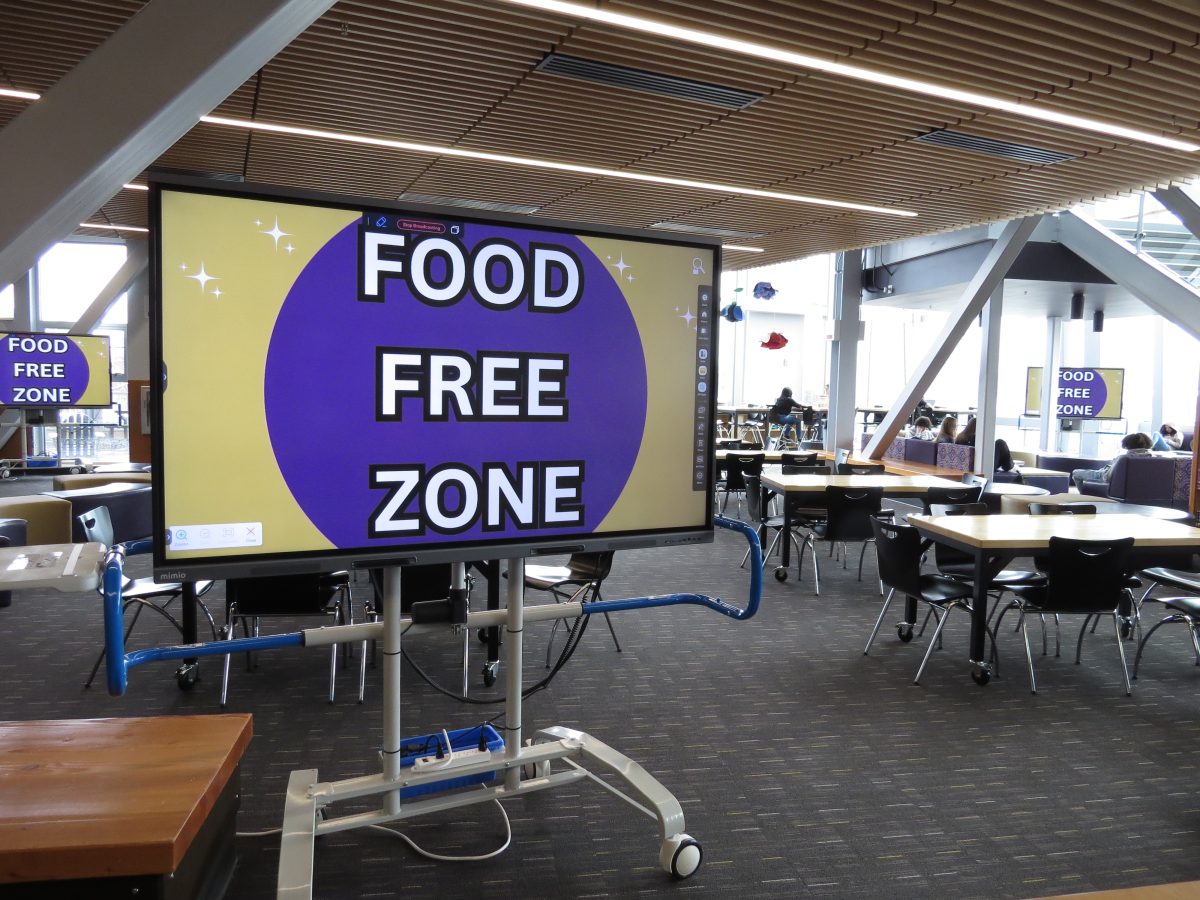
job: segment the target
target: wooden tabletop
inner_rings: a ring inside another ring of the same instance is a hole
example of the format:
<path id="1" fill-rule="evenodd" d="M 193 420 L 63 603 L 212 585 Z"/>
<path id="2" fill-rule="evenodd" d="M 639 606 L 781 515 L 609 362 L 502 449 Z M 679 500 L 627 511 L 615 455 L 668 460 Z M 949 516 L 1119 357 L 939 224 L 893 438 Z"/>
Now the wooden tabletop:
<path id="1" fill-rule="evenodd" d="M 253 734 L 250 714 L 0 722 L 0 883 L 170 873 L 176 869 L 221 791 L 225 788 Z"/>
<path id="2" fill-rule="evenodd" d="M 714 451 L 714 457 L 719 460 L 725 459 L 729 456 L 737 456 L 748 455 L 760 457 L 767 463 L 780 463 L 784 454 L 794 457 L 810 458 L 813 465 L 826 465 L 827 461 L 821 459 L 815 455 L 815 451 L 779 450 L 736 450 L 725 448 L 721 448 Z"/>
<path id="3" fill-rule="evenodd" d="M 930 537 L 945 537 L 971 547 L 986 549 L 1035 549 L 1048 547 L 1050 537 L 1054 536 L 1085 540 L 1111 540 L 1133 536 L 1137 547 L 1200 548 L 1200 529 L 1176 522 L 1129 514 L 1029 516 L 1025 515 L 949 516 L 932 516 L 913 514 L 907 517 L 908 522 Z"/>
<path id="4" fill-rule="evenodd" d="M 877 475 L 785 475 L 763 472 L 762 485 L 777 491 L 808 493 L 819 493 L 829 486 L 846 488 L 880 487 L 885 495 L 904 494 L 921 494 L 932 488 L 964 488 L 963 483 L 929 475 L 909 476 Z"/>
<path id="5" fill-rule="evenodd" d="M 73 544 L 50 544 L 13 547 L 0 547 L 0 590 L 28 588 L 51 588 L 62 591 L 94 591 L 100 583 L 101 569 L 106 551 L 104 545 L 97 543 L 77 543 Z"/>

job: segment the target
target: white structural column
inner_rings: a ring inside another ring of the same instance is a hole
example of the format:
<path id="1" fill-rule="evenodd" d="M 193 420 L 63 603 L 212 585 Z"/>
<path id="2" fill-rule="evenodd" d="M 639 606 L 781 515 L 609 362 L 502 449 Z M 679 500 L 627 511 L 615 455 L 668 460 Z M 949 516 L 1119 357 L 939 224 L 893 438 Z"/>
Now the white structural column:
<path id="1" fill-rule="evenodd" d="M 988 253 L 978 271 L 964 290 L 959 310 L 949 317 L 942 331 L 934 341 L 929 353 L 913 374 L 866 446 L 863 455 L 869 458 L 879 458 L 898 432 L 917 400 L 924 396 L 932 382 L 997 287 L 1039 223 L 1041 216 L 1031 216 L 1008 222 Z"/>
<path id="2" fill-rule="evenodd" d="M 144 169 L 331 6 L 335 0 L 229 0 L 199 3 L 193 0 L 155 0 L 145 6 L 89 56 L 0 131 L 0 193 L 5 211 L 0 220 L 0 286 L 12 283 L 33 265 L 42 251 L 71 232 Z"/>
<path id="3" fill-rule="evenodd" d="M 77 335 L 86 335 L 92 331 L 115 301 L 124 293 L 129 290 L 132 284 L 146 273 L 148 264 L 148 248 L 146 240 L 133 240 L 126 244 L 127 254 L 126 260 L 99 293 L 73 326 L 69 329 L 69 333 Z"/>
<path id="4" fill-rule="evenodd" d="M 1195 338 L 1200 339 L 1200 294 L 1166 267 L 1146 255 L 1139 256 L 1131 246 L 1099 223 L 1068 212 L 1058 214 L 1059 240 L 1063 245 L 1133 294 L 1153 311 L 1178 325 Z"/>
<path id="5" fill-rule="evenodd" d="M 1046 343 L 1039 409 L 1039 448 L 1044 451 L 1054 449 L 1057 438 L 1057 373 L 1062 363 L 1062 318 L 1050 315 L 1047 319 Z"/>
<path id="6" fill-rule="evenodd" d="M 1195 236 L 1200 237 L 1200 205 L 1180 187 L 1173 186 L 1168 188 L 1154 191 L 1153 196 L 1177 217 L 1184 226 Z"/>
<path id="7" fill-rule="evenodd" d="M 1097 429 L 1100 423 L 1096 420 L 1080 419 L 1077 426 L 1079 430 L 1079 451 L 1082 456 L 1094 457 L 1098 455 L 1098 443 L 1099 439 Z M 1083 366 L 1092 368 L 1101 365 L 1100 346 L 1099 335 L 1092 330 L 1090 324 L 1085 323 L 1080 327 L 1086 327 L 1084 338 L 1084 351 Z"/>
<path id="8" fill-rule="evenodd" d="M 857 250 L 838 253 L 838 264 L 834 282 L 833 339 L 831 343 L 828 422 L 825 438 L 825 449 L 846 448 L 853 450 L 856 401 L 856 387 L 859 343 L 863 334 L 861 316 L 862 252 Z"/>
<path id="9" fill-rule="evenodd" d="M 125 371 L 127 379 L 135 381 L 150 380 L 150 370 L 149 353 L 150 341 L 148 311 L 149 307 L 148 284 L 148 274 L 144 272 L 128 287 L 128 319 L 126 339 L 126 366 Z M 131 397 L 129 403 L 133 403 L 136 398 Z"/>
<path id="10" fill-rule="evenodd" d="M 996 416 L 1001 327 L 1003 307 L 1004 286 L 1002 280 L 992 293 L 985 308 L 982 319 L 983 331 L 981 345 L 979 394 L 977 400 L 977 416 L 974 467 L 976 472 L 990 475 L 995 469 L 994 460 Z"/>

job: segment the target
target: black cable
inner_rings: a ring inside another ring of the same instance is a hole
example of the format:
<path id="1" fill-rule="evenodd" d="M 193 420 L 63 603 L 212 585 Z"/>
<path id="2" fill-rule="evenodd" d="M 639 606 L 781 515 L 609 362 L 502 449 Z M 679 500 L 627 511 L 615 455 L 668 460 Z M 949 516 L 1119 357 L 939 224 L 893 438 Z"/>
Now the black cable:
<path id="1" fill-rule="evenodd" d="M 580 643 L 587 627 L 590 615 L 583 615 L 572 625 L 559 657 L 550 671 L 543 679 L 530 687 L 522 690 L 521 697 L 525 699 L 546 688 L 557 674 L 568 662 Z M 437 691 L 459 702 L 474 705 L 493 705 L 505 703 L 508 695 L 497 698 L 484 700 L 463 696 L 439 685 L 415 662 L 407 650 L 401 649 L 401 656 L 424 682 Z"/>

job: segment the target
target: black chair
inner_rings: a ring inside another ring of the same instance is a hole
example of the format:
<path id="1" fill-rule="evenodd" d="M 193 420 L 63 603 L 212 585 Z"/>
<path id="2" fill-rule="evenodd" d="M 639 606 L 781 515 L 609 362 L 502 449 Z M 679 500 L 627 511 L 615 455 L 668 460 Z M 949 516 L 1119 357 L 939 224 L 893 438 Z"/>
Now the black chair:
<path id="1" fill-rule="evenodd" d="M 876 544 L 880 577 L 888 591 L 881 610 L 863 652 L 867 655 L 896 592 L 928 604 L 937 619 L 936 627 L 913 682 L 918 684 L 933 649 L 937 644 L 950 611 L 956 608 L 971 610 L 972 587 L 965 582 L 941 575 L 923 574 L 920 569 L 924 548 L 922 540 L 916 528 L 871 519 L 871 525 Z M 900 641 L 907 642 L 912 641 L 914 623 L 902 622 L 896 626 Z"/>
<path id="2" fill-rule="evenodd" d="M 932 507 L 936 505 L 942 506 L 951 505 L 974 504 L 979 502 L 982 492 L 982 485 L 965 485 L 956 488 L 930 487 L 922 498 L 923 510 L 925 514 L 932 514 Z M 957 514 L 986 514 L 986 506 L 983 511 Z M 940 514 L 955 514 L 944 512 Z"/>
<path id="3" fill-rule="evenodd" d="M 183 635 L 183 624 L 170 613 L 168 608 L 171 602 L 182 595 L 183 583 L 157 583 L 151 578 L 136 578 L 125 577 L 122 587 L 122 615 L 133 607 L 134 613 L 125 630 L 126 644 L 143 610 L 153 611 L 168 621 Z M 113 525 L 107 507 L 101 506 L 75 517 L 86 541 L 99 543 L 108 548 L 114 545 Z M 102 649 L 83 687 L 90 688 L 105 657 L 106 650 Z M 215 640 L 217 636 L 217 628 L 214 620 L 206 605 L 198 599 L 198 606 L 208 620 Z M 197 598 L 212 588 L 213 581 L 196 582 Z M 102 584 L 98 591 L 103 594 Z"/>
<path id="4" fill-rule="evenodd" d="M 842 544 L 843 568 L 847 567 L 846 542 L 863 542 L 857 578 L 861 581 L 863 558 L 867 544 L 874 541 L 872 526 L 873 518 L 881 513 L 882 488 L 843 488 L 830 486 L 825 489 L 826 504 L 824 521 L 814 522 L 800 522 L 801 526 L 809 529 L 803 540 L 810 548 L 814 569 L 815 592 L 819 596 L 820 577 L 819 566 L 815 545 L 818 541 L 830 543 L 831 556 L 836 545 Z M 802 577 L 803 553 L 798 556 L 798 578 Z"/>
<path id="5" fill-rule="evenodd" d="M 262 618 L 273 617 L 320 616 L 333 619 L 334 624 L 353 624 L 350 589 L 349 572 L 340 571 L 329 573 L 301 574 L 228 579 L 226 583 L 226 613 L 222 636 L 226 640 L 232 639 L 237 625 L 241 624 L 244 635 L 259 636 Z M 331 648 L 328 700 L 331 704 L 335 698 L 338 644 L 334 643 Z M 230 669 L 230 654 L 225 654 L 220 705 L 226 706 Z M 255 654 L 247 653 L 247 670 L 256 668 Z"/>
<path id="6" fill-rule="evenodd" d="M 782 467 L 782 474 L 800 474 L 816 465 L 817 457 L 817 452 L 795 453 L 785 453 L 781 454 L 780 462 Z"/>
<path id="7" fill-rule="evenodd" d="M 962 477 L 962 483 L 968 485 L 978 485 L 983 490 L 985 489 L 989 479 L 985 476 L 969 472 L 965 472 Z"/>
<path id="8" fill-rule="evenodd" d="M 842 462 L 837 465 L 837 475 L 885 475 L 887 474 L 884 464 L 853 462 Z"/>
<path id="9" fill-rule="evenodd" d="M 784 515 L 771 515 L 766 501 L 765 492 L 761 485 L 761 478 L 756 475 L 746 475 L 747 510 L 752 522 L 756 526 L 761 546 L 767 547 L 762 558 L 764 568 L 786 529 Z M 794 544 L 798 555 L 802 551 L 793 531 L 790 537 Z M 744 567 L 751 551 L 747 548 L 740 566 Z M 768 537 L 772 538 L 768 545 Z"/>
<path id="10" fill-rule="evenodd" d="M 589 602 L 602 599 L 601 590 L 603 582 L 610 573 L 614 555 L 614 551 L 572 553 L 566 566 L 525 565 L 525 587 L 549 592 L 556 602 Z M 545 666 L 549 668 L 554 636 L 561 619 L 555 619 L 547 644 Z M 608 612 L 603 614 L 618 653 L 622 651 Z"/>
<path id="11" fill-rule="evenodd" d="M 1083 541 L 1051 536 L 1045 562 L 1046 586 L 1016 586 L 1011 589 L 1020 598 L 1023 612 L 1021 626 L 1024 635 L 1032 692 L 1037 693 L 1035 670 L 1023 621 L 1028 613 L 1079 614 L 1089 618 L 1094 615 L 1112 615 L 1127 696 L 1132 692 L 1123 648 L 1122 623 L 1132 613 L 1133 597 L 1129 585 L 1133 537 L 1107 541 Z M 1077 646 L 1076 665 L 1079 661 L 1085 628 L 1081 628 Z"/>
<path id="12" fill-rule="evenodd" d="M 743 453 L 734 454 L 730 453 L 726 457 L 726 478 L 723 486 L 724 494 L 721 504 L 721 511 L 725 511 L 730 493 L 737 495 L 737 509 L 739 517 L 741 512 L 741 498 L 746 492 L 745 475 L 761 476 L 763 461 L 763 454 Z"/>
<path id="13" fill-rule="evenodd" d="M 1169 614 L 1153 626 L 1140 641 L 1133 672 L 1133 679 L 1137 678 L 1140 661 L 1146 645 L 1153 634 L 1162 625 L 1182 622 L 1187 625 L 1195 656 L 1195 664 L 1200 667 L 1200 595 L 1200 577 L 1197 573 L 1160 569 L 1142 570 L 1141 575 L 1151 580 L 1152 584 L 1140 601 L 1144 603 L 1148 601 L 1150 592 L 1161 584 L 1192 592 L 1192 595 L 1170 597 L 1159 600 Z"/>
<path id="14" fill-rule="evenodd" d="M 818 429 L 818 422 L 816 413 L 813 407 L 809 406 L 803 406 L 800 411 L 800 415 L 803 432 L 801 438 L 801 446 L 806 441 L 811 441 L 817 439 Z"/>

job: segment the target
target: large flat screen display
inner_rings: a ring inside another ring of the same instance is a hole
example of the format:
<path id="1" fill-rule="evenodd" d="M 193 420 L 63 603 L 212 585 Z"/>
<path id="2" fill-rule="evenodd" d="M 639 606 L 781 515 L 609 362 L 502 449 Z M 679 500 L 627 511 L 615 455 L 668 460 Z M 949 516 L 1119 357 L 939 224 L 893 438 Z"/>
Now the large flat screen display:
<path id="1" fill-rule="evenodd" d="M 162 374 L 155 391 L 154 474 L 156 511 L 155 573 L 161 580 L 311 570 L 353 562 L 428 562 L 711 540 L 712 430 L 719 247 L 703 239 L 682 241 L 522 218 L 472 217 L 455 210 L 404 207 L 382 201 L 287 195 L 262 189 L 172 181 L 156 183 L 152 191 L 154 363 Z"/>
<path id="2" fill-rule="evenodd" d="M 0 406 L 31 409 L 75 407 L 106 408 L 112 406 L 110 341 L 106 336 L 39 333 L 0 332 Z"/>
<path id="3" fill-rule="evenodd" d="M 1116 368 L 1060 367 L 1054 401 L 1057 419 L 1120 419 L 1122 415 L 1124 370 Z M 1040 415 L 1042 384 L 1042 367 L 1029 367 L 1027 371 L 1026 400 L 1025 415 Z"/>

